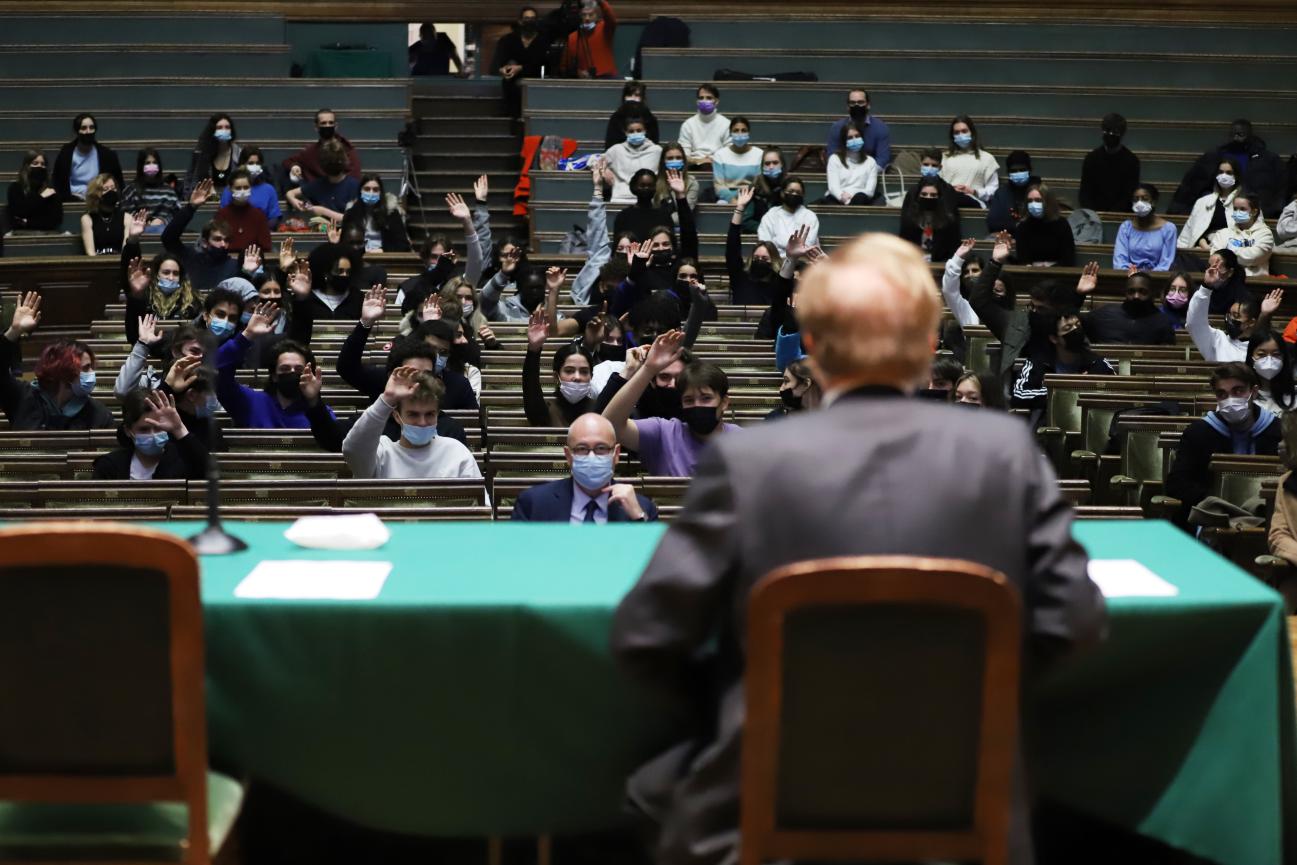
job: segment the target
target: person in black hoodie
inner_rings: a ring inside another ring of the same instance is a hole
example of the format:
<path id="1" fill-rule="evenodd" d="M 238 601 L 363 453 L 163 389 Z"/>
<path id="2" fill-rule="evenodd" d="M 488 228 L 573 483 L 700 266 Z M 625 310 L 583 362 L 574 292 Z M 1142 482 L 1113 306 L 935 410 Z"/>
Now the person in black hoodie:
<path id="1" fill-rule="evenodd" d="M 1013 150 L 1006 159 L 1007 175 L 1008 182 L 1000 184 L 989 204 L 987 216 L 987 231 L 994 233 L 1005 230 L 1012 231 L 1016 224 L 1026 216 L 1026 197 L 1029 185 L 1041 183 L 1041 178 L 1033 174 L 1030 154 L 1023 150 Z"/>
<path id="2" fill-rule="evenodd" d="M 200 480 L 205 477 L 208 455 L 207 449 L 187 427 L 177 410 L 175 398 L 160 391 L 134 389 L 122 401 L 123 420 L 118 428 L 117 436 L 121 447 L 98 457 L 93 464 L 93 479 L 98 480 Z"/>
<path id="3" fill-rule="evenodd" d="M 746 267 L 742 257 L 742 230 L 744 214 L 755 193 L 754 186 L 743 186 L 738 191 L 732 218 L 728 230 L 726 246 L 726 264 L 732 303 L 744 305 L 769 305 L 774 295 L 776 276 L 783 261 L 773 243 L 760 242 L 754 247 Z"/>
<path id="4" fill-rule="evenodd" d="M 552 361 L 554 386 L 550 394 L 545 394 L 541 381 L 541 357 L 549 331 L 546 312 L 539 306 L 533 313 L 528 326 L 528 346 L 522 370 L 524 409 L 529 425 L 540 427 L 557 427 L 570 425 L 578 416 L 595 411 L 595 402 L 591 394 L 591 379 L 596 358 L 582 347 L 571 343 L 555 350 Z"/>
<path id="5" fill-rule="evenodd" d="M 1264 140 L 1253 134 L 1251 122 L 1244 118 L 1233 121 L 1229 140 L 1215 149 L 1203 153 L 1185 174 L 1168 210 L 1170 214 L 1188 214 L 1194 203 L 1212 190 L 1220 161 L 1228 156 L 1238 162 L 1243 171 L 1238 186 L 1252 190 L 1260 196 L 1260 209 L 1262 213 L 1277 216 L 1285 205 L 1285 168 L 1278 155 L 1269 151 Z"/>
<path id="6" fill-rule="evenodd" d="M 1088 153 L 1083 162 L 1078 198 L 1081 207 L 1102 212 L 1126 212 L 1140 177 L 1141 166 L 1139 158 L 1121 143 L 1127 130 L 1127 121 L 1121 114 L 1109 113 L 1101 121 L 1103 144 Z"/>
<path id="7" fill-rule="evenodd" d="M 316 320 L 348 321 L 360 318 L 364 296 L 359 286 L 359 276 L 364 263 L 357 253 L 336 245 L 330 245 L 313 251 L 309 267 L 311 290 L 308 294 L 299 294 L 294 286 L 292 305 L 290 337 L 301 342 L 308 342 Z M 324 250 L 323 254 L 316 256 L 320 249 Z"/>
<path id="8" fill-rule="evenodd" d="M 683 177 L 678 171 L 668 171 L 668 182 L 676 200 L 676 208 L 679 219 L 679 239 L 669 225 L 662 225 L 650 231 L 632 259 L 628 278 L 618 289 L 614 296 L 610 311 L 618 317 L 627 312 L 639 301 L 657 291 L 672 292 L 681 305 L 682 313 L 687 317 L 692 298 L 686 293 L 682 297 L 678 292 L 675 282 L 678 261 L 684 258 L 699 259 L 698 235 L 692 209 L 687 202 Z"/>
<path id="9" fill-rule="evenodd" d="M 924 178 L 916 186 L 916 196 L 901 207 L 899 236 L 919 247 L 927 261 L 943 262 L 949 259 L 960 245 L 961 234 L 958 210 L 951 207 L 948 199 L 943 196 L 940 178 Z"/>
<path id="10" fill-rule="evenodd" d="M 660 142 L 658 121 L 649 108 L 647 102 L 647 88 L 641 81 L 627 81 L 623 88 L 622 103 L 609 119 L 603 150 L 605 152 L 626 139 L 625 127 L 628 120 L 635 118 L 644 123 L 649 141 Z"/>
<path id="11" fill-rule="evenodd" d="M 628 185 L 637 203 L 620 211 L 614 220 L 613 233 L 619 236 L 627 232 L 638 238 L 648 237 L 653 230 L 660 226 L 671 226 L 673 210 L 667 206 L 655 207 L 653 202 L 657 188 L 657 176 L 651 169 L 640 169 L 633 174 Z"/>
<path id="12" fill-rule="evenodd" d="M 54 187 L 49 184 L 49 174 L 44 154 L 35 150 L 30 150 L 25 153 L 16 181 L 10 184 L 7 193 L 7 205 L 8 229 L 19 231 L 57 231 L 61 227 L 63 215 L 62 202 Z"/>
<path id="13" fill-rule="evenodd" d="M 1156 306 L 1156 292 L 1151 278 L 1147 273 L 1138 271 L 1128 275 L 1124 302 L 1120 304 L 1104 304 L 1082 318 L 1085 331 L 1092 341 L 1100 344 L 1119 343 L 1149 345 L 1172 345 L 1176 342 L 1173 321 Z M 1097 274 L 1098 262 L 1090 262 L 1085 268 Z"/>
<path id="14" fill-rule="evenodd" d="M 1018 264 L 1075 267 L 1075 240 L 1068 221 L 1063 217 L 1057 199 L 1044 183 L 1036 183 L 1029 186 L 1026 195 L 1026 214 L 1013 231 L 1016 244 L 1015 260 Z"/>
<path id="15" fill-rule="evenodd" d="M 74 139 L 62 146 L 55 160 L 53 172 L 53 186 L 63 201 L 84 199 L 86 187 L 89 181 L 99 174 L 109 174 L 113 176 L 120 190 L 125 187 L 120 161 L 117 155 L 111 148 L 97 142 L 97 122 L 92 114 L 83 113 L 76 116 L 73 123 Z"/>

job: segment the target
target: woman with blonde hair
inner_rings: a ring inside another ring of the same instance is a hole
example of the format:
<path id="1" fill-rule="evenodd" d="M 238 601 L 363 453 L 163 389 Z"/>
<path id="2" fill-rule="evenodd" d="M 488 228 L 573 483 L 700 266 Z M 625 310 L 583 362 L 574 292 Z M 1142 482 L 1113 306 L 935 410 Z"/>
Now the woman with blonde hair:
<path id="1" fill-rule="evenodd" d="M 119 253 L 124 242 L 126 226 L 125 214 L 120 205 L 121 198 L 116 179 L 111 174 L 103 173 L 91 180 L 87 187 L 85 202 L 86 210 L 80 220 L 82 244 L 86 255 L 93 256 Z"/>

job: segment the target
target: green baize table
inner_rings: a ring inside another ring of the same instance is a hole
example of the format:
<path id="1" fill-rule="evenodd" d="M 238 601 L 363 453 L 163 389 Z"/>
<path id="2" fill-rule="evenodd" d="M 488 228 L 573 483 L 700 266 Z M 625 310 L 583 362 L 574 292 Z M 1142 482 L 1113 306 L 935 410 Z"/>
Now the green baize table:
<path id="1" fill-rule="evenodd" d="M 209 731 L 214 758 L 333 814 L 375 829 L 438 836 L 536 835 L 593 831 L 619 826 L 624 778 L 673 738 L 650 696 L 619 674 L 607 646 L 613 608 L 642 571 L 661 535 L 662 527 L 483 524 L 391 525 L 392 539 L 384 548 L 357 554 L 302 550 L 283 538 L 284 523 L 231 525 L 251 545 L 247 553 L 203 559 Z M 1039 687 L 1038 717 L 1042 753 L 1035 764 L 1040 792 L 1059 803 L 1226 865 L 1294 863 L 1296 788 L 1292 679 L 1282 607 L 1278 595 L 1163 522 L 1078 523 L 1074 531 L 1095 558 L 1135 558 L 1180 589 L 1177 597 L 1111 598 L 1111 635 L 1103 647 L 1064 666 Z M 383 560 L 395 565 L 377 599 L 368 601 L 247 600 L 234 597 L 235 586 L 259 561 L 272 559 Z M 193 524 L 169 523 L 157 527 L 188 534 Z"/>

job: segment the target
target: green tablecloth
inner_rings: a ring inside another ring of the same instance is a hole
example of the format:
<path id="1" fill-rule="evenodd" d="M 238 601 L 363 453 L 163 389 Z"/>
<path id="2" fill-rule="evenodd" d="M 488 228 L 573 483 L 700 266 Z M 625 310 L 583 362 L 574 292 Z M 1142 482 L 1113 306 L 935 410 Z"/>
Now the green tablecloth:
<path id="1" fill-rule="evenodd" d="M 306 76 L 314 78 L 382 78 L 394 76 L 392 55 L 390 51 L 367 49 L 335 49 L 323 48 L 310 53 L 306 68 Z"/>
<path id="2" fill-rule="evenodd" d="M 659 527 L 477 524 L 392 525 L 392 541 L 381 551 L 344 555 L 298 550 L 282 538 L 283 524 L 236 525 L 235 531 L 252 545 L 246 554 L 204 560 L 210 735 L 214 754 L 318 807 L 374 828 L 435 835 L 540 834 L 594 830 L 616 824 L 624 775 L 671 738 L 647 699 L 619 676 L 606 649 L 611 610 L 642 569 L 661 534 Z M 1075 532 L 1096 558 L 1136 558 L 1180 588 L 1177 598 L 1113 598 L 1111 637 L 1102 649 L 1064 668 L 1042 688 L 1039 713 L 1043 753 L 1038 765 L 1042 791 L 1060 802 L 1221 863 L 1251 865 L 1293 861 L 1291 813 L 1296 802 L 1292 679 L 1279 596 L 1163 523 L 1079 523 Z M 233 589 L 258 560 L 284 558 L 386 560 L 396 564 L 378 599 L 365 602 L 254 601 L 234 598 Z"/>

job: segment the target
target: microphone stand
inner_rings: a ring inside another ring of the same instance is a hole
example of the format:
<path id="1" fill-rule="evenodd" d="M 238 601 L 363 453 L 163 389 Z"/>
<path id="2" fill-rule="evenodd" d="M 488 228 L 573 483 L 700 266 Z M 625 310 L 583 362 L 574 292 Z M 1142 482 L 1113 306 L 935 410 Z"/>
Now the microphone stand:
<path id="1" fill-rule="evenodd" d="M 220 515 L 220 475 L 219 464 L 216 453 L 216 416 L 206 418 L 207 426 L 206 444 L 208 448 L 206 501 L 208 512 L 208 523 L 206 529 L 187 540 L 198 555 L 223 555 L 242 551 L 248 548 L 245 542 L 227 533 L 222 527 Z"/>

